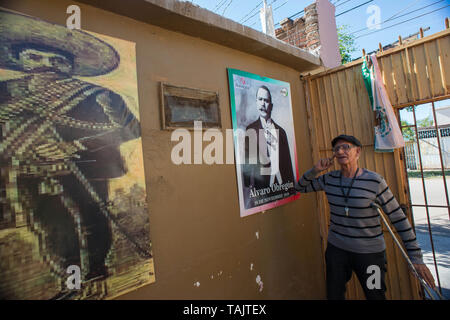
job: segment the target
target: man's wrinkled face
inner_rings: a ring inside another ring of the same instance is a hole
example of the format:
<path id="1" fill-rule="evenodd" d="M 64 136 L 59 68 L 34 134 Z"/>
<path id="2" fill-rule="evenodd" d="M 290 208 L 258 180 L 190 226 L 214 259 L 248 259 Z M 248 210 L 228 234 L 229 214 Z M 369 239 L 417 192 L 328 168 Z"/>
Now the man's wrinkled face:
<path id="1" fill-rule="evenodd" d="M 257 92 L 257 107 L 261 117 L 265 119 L 266 120 L 270 118 L 271 117 L 272 107 L 273 107 L 270 94 L 267 90 L 263 88 L 259 88 Z"/>
<path id="2" fill-rule="evenodd" d="M 52 71 L 57 73 L 70 74 L 72 73 L 72 63 L 68 58 L 63 55 L 57 53 L 42 51 L 34 49 L 23 49 L 19 54 L 19 60 L 23 68 L 27 72 L 31 72 L 35 73 Z"/>
<path id="3" fill-rule="evenodd" d="M 356 146 L 351 143 L 344 140 L 338 140 L 333 148 L 334 153 L 339 164 L 339 165 L 352 164 L 356 164 L 358 160 L 360 155 L 361 149 L 360 147 Z"/>

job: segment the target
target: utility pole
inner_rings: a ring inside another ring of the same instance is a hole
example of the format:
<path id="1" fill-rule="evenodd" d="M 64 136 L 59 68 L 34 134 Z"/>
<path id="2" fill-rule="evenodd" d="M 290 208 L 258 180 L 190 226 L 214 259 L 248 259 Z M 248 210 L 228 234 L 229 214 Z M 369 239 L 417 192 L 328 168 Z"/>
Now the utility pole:
<path id="1" fill-rule="evenodd" d="M 262 27 L 262 31 L 266 34 L 275 37 L 275 32 L 273 18 L 273 14 L 272 7 L 267 5 L 266 0 L 263 0 L 264 4 L 263 8 L 260 9 L 260 16 Z"/>

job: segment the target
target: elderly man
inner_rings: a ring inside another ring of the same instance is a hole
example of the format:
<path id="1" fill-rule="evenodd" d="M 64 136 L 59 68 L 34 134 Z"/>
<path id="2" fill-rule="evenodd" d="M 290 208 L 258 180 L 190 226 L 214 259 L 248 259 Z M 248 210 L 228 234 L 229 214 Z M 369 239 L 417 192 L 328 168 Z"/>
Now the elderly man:
<path id="1" fill-rule="evenodd" d="M 256 93 L 256 105 L 259 115 L 257 120 L 246 127 L 247 133 L 255 133 L 256 141 L 246 141 L 246 155 L 251 155 L 246 160 L 244 167 L 244 185 L 248 188 L 258 190 L 269 187 L 271 187 L 275 184 L 282 185 L 290 182 L 294 184 L 294 178 L 290 153 L 287 135 L 284 129 L 272 120 L 273 101 L 269 88 L 263 85 L 259 87 Z M 251 148 L 250 143 L 256 143 L 256 148 Z M 256 163 L 252 163 L 251 158 L 254 157 Z M 294 187 L 289 192 L 295 192 Z M 250 154 L 253 149 L 255 154 Z"/>
<path id="2" fill-rule="evenodd" d="M 330 207 L 330 223 L 326 255 L 327 299 L 345 299 L 346 284 L 354 271 L 358 277 L 367 299 L 376 300 L 385 299 L 385 244 L 379 214 L 370 206 L 374 202 L 378 202 L 388 216 L 401 237 L 410 258 L 418 272 L 427 282 L 430 286 L 434 287 L 434 279 L 422 259 L 422 253 L 410 224 L 398 203 L 383 178 L 377 173 L 358 167 L 358 160 L 360 156 L 362 145 L 354 136 L 340 135 L 332 140 L 333 157 L 319 160 L 315 166 L 304 174 L 298 182 L 298 188 L 299 192 L 325 191 Z M 373 273 L 373 265 L 379 268 L 381 277 L 379 286 L 368 286 L 367 280 Z M 317 176 L 321 172 L 331 167 L 336 157 L 341 169 Z"/>

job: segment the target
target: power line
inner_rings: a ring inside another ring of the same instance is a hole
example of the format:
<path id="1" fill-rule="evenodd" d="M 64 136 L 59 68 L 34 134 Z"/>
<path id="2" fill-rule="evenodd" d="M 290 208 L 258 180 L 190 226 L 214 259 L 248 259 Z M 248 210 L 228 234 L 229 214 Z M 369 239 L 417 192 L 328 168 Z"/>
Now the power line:
<path id="1" fill-rule="evenodd" d="M 242 24 L 246 22 L 257 15 L 258 14 L 260 13 L 258 11 L 252 15 L 242 22 Z"/>
<path id="2" fill-rule="evenodd" d="M 260 12 L 257 12 L 255 13 L 251 16 L 246 19 L 245 21 L 241 22 L 242 24 L 249 20 L 258 14 Z M 268 4 L 269 6 L 278 1 L 279 0 L 274 0 L 269 4 Z"/>
<path id="3" fill-rule="evenodd" d="M 364 5 L 374 1 L 375 0 L 370 0 L 364 3 L 349 9 L 349 10 L 343 12 L 336 15 L 334 16 L 337 17 L 344 14 L 356 9 Z"/>
<path id="4" fill-rule="evenodd" d="M 248 12 L 244 17 L 239 20 L 241 22 L 252 13 L 253 13 L 253 11 L 257 9 L 262 4 L 262 0 L 261 2 L 259 2 L 257 6 Z"/>
<path id="5" fill-rule="evenodd" d="M 353 7 L 348 10 L 341 13 L 337 15 L 334 16 L 337 17 L 341 15 L 351 11 L 362 6 L 366 4 L 374 1 L 375 0 L 370 0 L 366 2 L 357 6 Z M 304 13 L 304 10 L 302 10 L 298 12 L 287 18 L 290 19 L 302 13 Z M 348 0 L 345 2 L 341 4 L 343 4 L 352 0 Z M 336 1 L 335 3 L 337 3 Z M 277 24 L 279 24 L 278 22 Z"/>
<path id="6" fill-rule="evenodd" d="M 221 6 L 222 7 L 224 5 L 227 0 L 219 0 L 214 9 L 213 10 L 214 12 L 218 12 L 216 11 L 219 10 Z"/>
<path id="7" fill-rule="evenodd" d="M 392 16 L 385 21 L 389 21 L 402 12 L 405 11 L 413 6 L 418 2 L 421 0 L 417 0 L 415 1 L 414 2 L 403 9 L 396 13 Z"/>
<path id="8" fill-rule="evenodd" d="M 401 12 L 399 12 L 394 15 L 391 17 L 378 24 L 377 25 L 377 26 L 387 22 L 390 21 L 398 19 L 402 17 L 410 14 L 421 10 L 434 5 L 443 1 L 445 0 L 440 0 L 428 5 L 414 10 L 398 16 L 396 15 Z M 367 27 L 349 33 L 350 35 L 353 34 L 358 33 L 365 30 L 370 29 Z M 404 11 L 403 9 L 402 11 Z M 394 17 L 396 18 L 393 18 Z"/>
<path id="9" fill-rule="evenodd" d="M 395 24 L 387 27 L 382 28 L 372 32 L 356 37 L 354 38 L 356 39 L 379 32 L 380 31 L 402 24 L 413 20 L 424 16 L 435 12 L 446 8 L 450 6 L 450 4 L 448 5 L 447 5 L 438 9 L 420 15 L 406 20 Z"/>
<path id="10" fill-rule="evenodd" d="M 287 19 L 291 19 L 302 13 L 304 13 L 304 10 L 302 10 L 288 17 L 287 18 Z M 274 25 L 277 26 L 275 25 L 280 25 L 280 24 L 279 22 Z"/>
<path id="11" fill-rule="evenodd" d="M 334 3 L 334 4 L 336 8 L 348 2 L 353 1 L 351 0 L 347 0 L 345 1 L 342 3 L 341 3 L 338 5 L 337 6 L 335 5 L 338 1 Z"/>
<path id="12" fill-rule="evenodd" d="M 285 5 L 289 0 L 286 0 L 286 1 L 274 9 L 273 8 L 273 12 L 274 12 L 278 9 Z M 258 21 L 254 22 L 251 26 L 255 25 L 257 22 Z M 281 23 L 277 23 L 273 26 L 276 26 L 280 24 Z"/>
<path id="13" fill-rule="evenodd" d="M 274 9 L 274 11 L 275 11 L 286 4 L 289 0 L 286 0 L 285 2 Z"/>
<path id="14" fill-rule="evenodd" d="M 225 13 L 225 12 L 231 4 L 233 1 L 234 0 L 230 0 L 228 4 L 223 11 L 222 14 L 223 16 Z"/>

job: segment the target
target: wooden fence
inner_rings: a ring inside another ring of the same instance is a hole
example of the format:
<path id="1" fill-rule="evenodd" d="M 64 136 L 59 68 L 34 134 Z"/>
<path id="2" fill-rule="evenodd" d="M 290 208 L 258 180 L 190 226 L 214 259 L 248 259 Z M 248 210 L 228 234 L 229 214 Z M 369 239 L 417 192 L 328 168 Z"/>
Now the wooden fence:
<path id="1" fill-rule="evenodd" d="M 380 173 L 385 179 L 401 204 L 407 205 L 409 201 L 408 186 L 401 149 L 391 153 L 375 153 L 373 148 L 375 119 L 361 73 L 362 59 L 359 60 L 318 74 L 304 76 L 304 82 L 309 127 L 314 160 L 332 155 L 331 139 L 340 134 L 349 134 L 358 137 L 363 145 L 360 166 Z M 436 34 L 418 40 L 412 43 L 401 45 L 377 55 L 385 86 L 392 104 L 396 109 L 407 106 L 450 97 L 450 28 Z M 384 229 L 388 267 L 386 282 L 388 299 L 420 299 L 420 288 L 416 279 L 408 272 L 408 268 L 403 258 L 391 239 L 388 232 Z M 325 195 L 318 193 L 318 211 L 321 221 L 321 234 L 323 241 L 323 247 L 325 250 L 329 221 L 329 210 Z M 364 299 L 364 294 L 354 275 L 348 286 L 347 299 Z M 411 213 L 409 207 L 406 213 L 411 221 Z"/>

